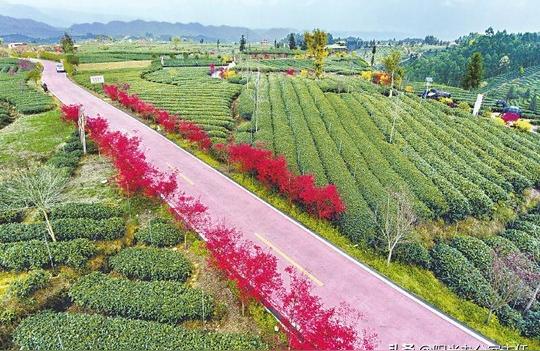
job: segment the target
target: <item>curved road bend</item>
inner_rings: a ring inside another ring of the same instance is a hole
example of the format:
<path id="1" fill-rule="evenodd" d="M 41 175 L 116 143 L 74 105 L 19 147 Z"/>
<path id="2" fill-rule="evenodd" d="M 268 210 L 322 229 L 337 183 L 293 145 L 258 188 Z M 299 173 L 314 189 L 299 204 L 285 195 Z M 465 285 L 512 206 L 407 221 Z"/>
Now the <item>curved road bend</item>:
<path id="1" fill-rule="evenodd" d="M 422 345 L 467 345 L 486 349 L 492 342 L 426 305 L 363 265 L 354 260 L 254 195 L 137 120 L 78 86 L 61 73 L 56 73 L 54 62 L 42 61 L 44 67 L 43 78 L 51 92 L 64 104 L 83 104 L 86 115 L 93 116 L 99 114 L 108 120 L 112 129 L 141 137 L 141 147 L 146 150 L 147 159 L 160 170 L 178 169 L 180 173 L 179 180 L 187 194 L 198 197 L 207 205 L 212 218 L 221 218 L 242 231 L 247 239 L 271 250 L 278 258 L 280 269 L 293 264 L 313 282 L 317 293 L 327 306 L 335 306 L 344 300 L 358 309 L 366 316 L 359 327 L 370 327 L 379 334 L 379 350 L 391 349 L 390 344 L 400 344 L 399 351 L 403 344 L 415 344 L 417 350 Z"/>

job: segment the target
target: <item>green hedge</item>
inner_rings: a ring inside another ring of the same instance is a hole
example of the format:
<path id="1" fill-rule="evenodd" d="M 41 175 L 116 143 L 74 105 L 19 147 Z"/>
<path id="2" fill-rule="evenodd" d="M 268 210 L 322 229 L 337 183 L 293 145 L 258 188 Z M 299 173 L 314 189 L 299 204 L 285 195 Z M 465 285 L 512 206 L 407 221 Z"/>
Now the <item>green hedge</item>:
<path id="1" fill-rule="evenodd" d="M 268 348 L 260 338 L 246 334 L 230 334 L 190 330 L 179 327 L 153 322 L 120 318 L 114 318 L 95 315 L 64 313 L 56 313 L 47 311 L 39 313 L 22 321 L 14 333 L 14 342 L 21 350 L 58 350 L 83 351 L 93 350 L 114 351 L 155 350 L 250 350 L 264 350 Z"/>
<path id="2" fill-rule="evenodd" d="M 120 208 L 108 206 L 100 203 L 68 203 L 54 208 L 50 212 L 51 219 L 74 218 L 87 218 L 97 220 L 106 219 L 114 217 L 123 217 L 123 212 Z"/>
<path id="3" fill-rule="evenodd" d="M 8 210 L 6 211 L 0 211 L 0 224 L 11 223 L 16 222 L 20 222 L 23 220 L 24 214 L 22 211 Z"/>
<path id="4" fill-rule="evenodd" d="M 524 322 L 521 329 L 523 335 L 529 337 L 540 338 L 540 311 L 531 311 L 527 313 L 524 319 Z"/>
<path id="5" fill-rule="evenodd" d="M 443 243 L 439 243 L 431 250 L 432 262 L 432 269 L 436 276 L 452 290 L 457 293 L 460 297 L 471 300 L 482 306 L 488 306 L 492 298 L 495 293 L 489 284 L 482 275 L 458 250 Z"/>
<path id="6" fill-rule="evenodd" d="M 109 219 L 96 220 L 85 218 L 69 218 L 53 220 L 51 224 L 55 233 L 57 240 L 70 240 L 80 238 L 84 238 L 94 240 L 112 240 L 117 239 L 123 236 L 125 232 L 125 223 L 123 219 L 114 217 Z M 26 224 L 22 223 L 10 223 L 0 225 L 0 242 L 11 242 L 41 239 L 49 236 L 45 225 L 42 221 L 41 223 Z"/>
<path id="7" fill-rule="evenodd" d="M 213 298 L 200 290 L 188 287 L 180 282 L 162 281 L 149 282 L 141 281 L 132 281 L 121 278 L 115 278 L 99 272 L 95 272 L 81 278 L 72 287 L 69 294 L 75 303 L 82 307 L 106 314 L 175 324 L 187 320 L 197 320 L 208 319 L 212 316 L 214 308 L 214 302 Z"/>
<path id="8" fill-rule="evenodd" d="M 251 120 L 253 113 L 255 109 L 254 96 L 254 91 L 251 86 L 253 84 L 248 84 L 243 88 L 241 93 L 238 98 L 238 112 L 241 117 L 247 120 Z"/>
<path id="9" fill-rule="evenodd" d="M 167 280 L 186 281 L 192 273 L 193 267 L 191 263 L 180 253 L 172 250 L 153 248 L 126 248 L 110 259 L 110 266 L 116 271 L 130 278 L 145 280 Z"/>
<path id="10" fill-rule="evenodd" d="M 137 241 L 146 244 L 160 247 L 167 246 L 173 246 L 181 242 L 184 238 L 184 233 L 174 224 L 167 222 L 153 220 L 144 228 L 135 233 L 135 237 Z"/>
<path id="11" fill-rule="evenodd" d="M 527 233 L 532 236 L 536 238 L 540 238 L 540 226 L 535 224 L 531 221 L 523 220 L 519 220 L 514 222 L 509 226 L 509 228 L 522 231 Z"/>
<path id="12" fill-rule="evenodd" d="M 3 244 L 0 244 L 0 267 L 9 270 L 22 270 L 38 268 L 46 268 L 51 267 L 51 257 L 55 266 L 62 265 L 66 265 L 74 267 L 82 267 L 87 260 L 96 253 L 96 249 L 93 243 L 86 239 L 76 239 L 76 240 L 61 242 L 48 242 L 48 249 L 45 241 L 35 240 Z"/>
<path id="13" fill-rule="evenodd" d="M 36 291 L 43 288 L 47 286 L 49 282 L 52 275 L 48 272 L 42 269 L 38 269 L 32 271 L 26 276 L 13 282 L 9 287 L 9 290 L 12 295 L 21 298 L 27 298 Z"/>
<path id="14" fill-rule="evenodd" d="M 405 263 L 414 264 L 424 268 L 430 268 L 431 260 L 429 252 L 421 243 L 412 242 L 400 245 L 396 248 L 394 256 L 398 260 Z"/>
<path id="15" fill-rule="evenodd" d="M 505 254 L 515 253 L 520 251 L 518 247 L 511 241 L 504 237 L 496 235 L 496 236 L 488 237 L 484 239 L 484 242 L 493 249 L 500 253 Z"/>
<path id="16" fill-rule="evenodd" d="M 492 269 L 493 249 L 481 240 L 477 238 L 469 236 L 459 236 L 451 239 L 450 246 L 451 246 L 461 252 L 461 254 L 481 272 L 486 277 Z"/>
<path id="17" fill-rule="evenodd" d="M 81 158 L 83 154 L 82 150 L 77 150 L 70 152 L 59 152 L 54 155 L 48 160 L 48 164 L 55 167 L 60 168 L 64 168 L 68 169 L 69 173 L 72 174 L 77 167 Z"/>
<path id="18" fill-rule="evenodd" d="M 504 231 L 501 235 L 506 238 L 513 242 L 521 251 L 530 254 L 538 262 L 540 262 L 540 241 L 527 233 L 519 230 L 509 229 Z"/>

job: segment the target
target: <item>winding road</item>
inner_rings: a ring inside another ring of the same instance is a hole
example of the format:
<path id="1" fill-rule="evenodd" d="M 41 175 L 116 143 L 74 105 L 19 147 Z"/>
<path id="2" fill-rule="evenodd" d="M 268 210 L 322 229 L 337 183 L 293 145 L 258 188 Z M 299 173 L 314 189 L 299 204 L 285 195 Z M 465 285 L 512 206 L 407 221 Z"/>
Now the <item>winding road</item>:
<path id="1" fill-rule="evenodd" d="M 111 129 L 118 130 L 141 139 L 141 146 L 145 151 L 149 162 L 162 171 L 180 170 L 179 182 L 188 194 L 197 197 L 208 206 L 211 217 L 219 218 L 241 230 L 248 239 L 273 252 L 278 258 L 280 269 L 293 265 L 314 282 L 316 292 L 327 306 L 335 306 L 344 300 L 358 309 L 366 316 L 359 328 L 369 327 L 379 335 L 379 350 L 404 350 L 405 344 L 414 344 L 417 351 L 423 345 L 457 345 L 485 349 L 493 343 L 475 332 L 463 326 L 414 297 L 325 241 L 315 234 L 176 145 L 146 125 L 75 84 L 62 73 L 55 73 L 55 62 L 41 61 L 44 67 L 43 78 L 49 89 L 63 104 L 83 104 L 85 114 L 92 116 L 100 115 L 109 121 Z"/>

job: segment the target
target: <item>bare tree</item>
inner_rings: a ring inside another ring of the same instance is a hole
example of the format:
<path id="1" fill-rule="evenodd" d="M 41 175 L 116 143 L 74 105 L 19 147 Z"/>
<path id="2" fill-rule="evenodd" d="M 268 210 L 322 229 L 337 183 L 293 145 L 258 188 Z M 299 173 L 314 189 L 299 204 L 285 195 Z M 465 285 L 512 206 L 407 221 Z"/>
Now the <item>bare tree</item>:
<path id="1" fill-rule="evenodd" d="M 488 273 L 488 280 L 495 292 L 489 300 L 489 312 L 486 323 L 490 321 L 492 314 L 512 301 L 517 300 L 523 296 L 525 289 L 525 283 L 517 273 L 513 269 L 515 265 L 514 260 L 514 255 L 510 254 L 503 254 L 493 250 L 492 255 L 492 263 L 490 271 Z"/>
<path id="2" fill-rule="evenodd" d="M 57 241 L 54 232 L 49 220 L 48 212 L 52 207 L 62 202 L 64 198 L 62 193 L 66 186 L 68 178 L 64 172 L 56 168 L 48 166 L 44 166 L 33 170 L 17 170 L 13 176 L 13 179 L 3 184 L 0 194 L 0 208 L 6 210 L 23 210 L 33 208 L 39 211 L 42 215 L 46 223 L 47 230 L 52 241 Z"/>
<path id="3" fill-rule="evenodd" d="M 508 254 L 505 258 L 507 265 L 519 278 L 530 286 L 533 290 L 528 297 L 529 300 L 523 312 L 529 311 L 533 304 L 535 302 L 540 291 L 540 268 L 525 254 L 521 252 L 514 252 Z"/>
<path id="4" fill-rule="evenodd" d="M 391 263 L 392 256 L 395 249 L 398 245 L 408 242 L 412 239 L 412 235 L 415 223 L 417 222 L 417 218 L 408 194 L 403 191 L 399 191 L 389 190 L 387 196 L 387 201 L 381 208 L 376 210 L 375 217 L 381 237 L 384 243 L 387 254 L 387 266 Z"/>

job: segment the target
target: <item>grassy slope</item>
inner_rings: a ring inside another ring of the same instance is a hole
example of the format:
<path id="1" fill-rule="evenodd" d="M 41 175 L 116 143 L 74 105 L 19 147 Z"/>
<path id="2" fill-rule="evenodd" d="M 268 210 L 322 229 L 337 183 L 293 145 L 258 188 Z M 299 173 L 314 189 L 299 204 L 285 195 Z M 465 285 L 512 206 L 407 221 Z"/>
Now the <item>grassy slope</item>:
<path id="1" fill-rule="evenodd" d="M 52 111 L 41 114 L 26 116 L 21 116 L 14 122 L 0 131 L 0 162 L 3 168 L 22 164 L 35 162 L 48 157 L 53 153 L 57 145 L 65 141 L 72 131 L 72 127 L 65 124 L 60 120 L 58 111 Z M 20 136 L 24 133 L 24 137 Z"/>

